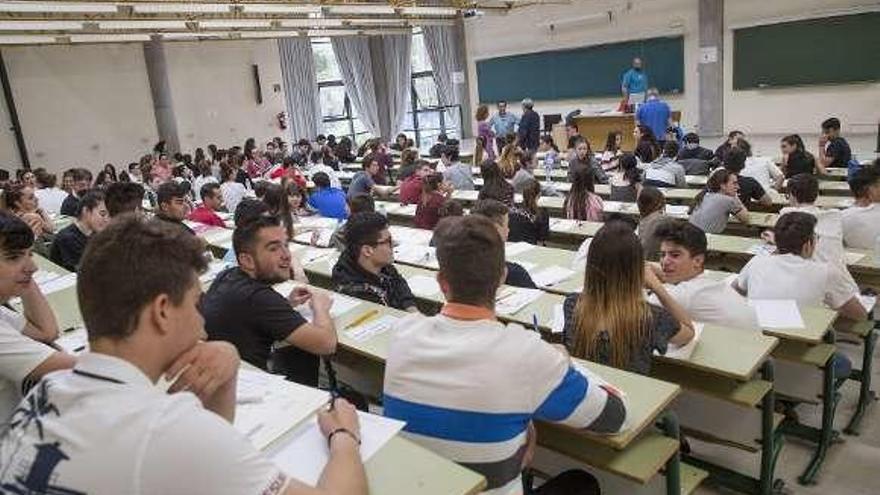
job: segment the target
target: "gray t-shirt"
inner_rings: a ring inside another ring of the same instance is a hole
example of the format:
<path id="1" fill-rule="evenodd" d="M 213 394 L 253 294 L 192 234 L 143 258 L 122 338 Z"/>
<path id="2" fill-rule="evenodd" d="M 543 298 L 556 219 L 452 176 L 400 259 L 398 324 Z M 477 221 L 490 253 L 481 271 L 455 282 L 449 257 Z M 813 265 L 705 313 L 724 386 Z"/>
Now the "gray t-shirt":
<path id="1" fill-rule="evenodd" d="M 447 167 L 444 173 L 444 179 L 450 182 L 454 186 L 455 190 L 475 190 L 475 187 L 472 176 L 472 171 L 471 167 L 460 162 L 457 162 Z"/>
<path id="2" fill-rule="evenodd" d="M 352 179 L 349 185 L 347 195 L 349 199 L 359 194 L 370 194 L 373 186 L 375 183 L 370 175 L 364 171 L 359 171 Z"/>
<path id="3" fill-rule="evenodd" d="M 521 168 L 516 173 L 513 177 L 511 181 L 515 194 L 521 194 L 526 185 L 529 181 L 534 180 L 534 176 L 526 170 Z"/>
<path id="4" fill-rule="evenodd" d="M 733 197 L 718 193 L 710 193 L 705 195 L 701 203 L 690 216 L 690 223 L 698 227 L 707 233 L 718 234 L 724 231 L 727 225 L 730 214 L 735 214 L 744 208 L 743 204 L 738 197 Z"/>

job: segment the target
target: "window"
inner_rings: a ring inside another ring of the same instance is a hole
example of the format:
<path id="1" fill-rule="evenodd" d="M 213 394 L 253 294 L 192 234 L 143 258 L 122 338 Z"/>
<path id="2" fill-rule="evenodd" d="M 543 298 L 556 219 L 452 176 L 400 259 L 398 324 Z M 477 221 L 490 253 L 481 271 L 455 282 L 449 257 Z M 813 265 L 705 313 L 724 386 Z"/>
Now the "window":
<path id="1" fill-rule="evenodd" d="M 410 109 L 407 114 L 406 126 L 404 131 L 416 144 L 421 149 L 428 148 L 433 144 L 440 133 L 444 133 L 451 138 L 460 138 L 457 122 L 461 120 L 460 116 L 461 110 L 460 105 L 445 106 L 441 105 L 431 63 L 424 42 L 424 35 L 418 27 L 414 32 L 412 43 L 412 80 L 410 92 Z"/>
<path id="2" fill-rule="evenodd" d="M 319 98 L 324 134 L 334 134 L 338 138 L 344 136 L 351 138 L 356 145 L 371 137 L 354 110 L 343 83 L 338 65 L 329 38 L 314 38 L 312 42 L 312 46 L 316 75 L 319 91 Z"/>

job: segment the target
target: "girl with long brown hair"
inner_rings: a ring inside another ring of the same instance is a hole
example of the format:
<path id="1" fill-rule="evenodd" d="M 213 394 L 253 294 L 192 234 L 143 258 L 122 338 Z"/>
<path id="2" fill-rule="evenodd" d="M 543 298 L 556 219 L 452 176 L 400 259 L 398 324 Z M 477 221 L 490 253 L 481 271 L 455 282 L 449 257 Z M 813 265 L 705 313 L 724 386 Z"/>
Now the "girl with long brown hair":
<path id="1" fill-rule="evenodd" d="M 693 324 L 685 311 L 668 293 L 650 265 L 645 263 L 640 242 L 630 226 L 621 221 L 611 221 L 601 228 L 591 243 L 587 257 L 583 292 L 567 296 L 563 304 L 564 324 L 563 337 L 566 345 L 573 356 L 644 374 L 650 373 L 651 357 L 654 351 L 665 354 L 669 344 L 681 346 L 691 341 L 694 336 Z M 663 307 L 651 306 L 645 298 L 644 288 L 656 295 Z"/>

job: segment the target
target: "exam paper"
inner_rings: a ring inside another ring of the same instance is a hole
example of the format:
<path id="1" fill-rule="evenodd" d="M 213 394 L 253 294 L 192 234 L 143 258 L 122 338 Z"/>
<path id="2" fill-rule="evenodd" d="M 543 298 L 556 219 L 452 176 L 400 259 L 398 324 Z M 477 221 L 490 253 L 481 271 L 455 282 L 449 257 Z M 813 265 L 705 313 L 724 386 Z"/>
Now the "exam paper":
<path id="1" fill-rule="evenodd" d="M 508 261 L 514 262 L 518 264 L 525 270 L 528 272 L 530 272 L 538 266 L 537 263 L 513 259 Z"/>
<path id="2" fill-rule="evenodd" d="M 498 292 L 496 298 L 496 313 L 503 315 L 513 315 L 525 307 L 539 298 L 544 293 L 539 289 L 531 289 L 512 287 L 503 287 Z"/>
<path id="3" fill-rule="evenodd" d="M 863 259 L 866 255 L 862 253 L 856 252 L 846 251 L 845 256 L 846 264 L 849 265 L 854 264 L 858 262 Z"/>
<path id="4" fill-rule="evenodd" d="M 748 304 L 755 309 L 759 326 L 763 328 L 786 328 L 790 329 L 799 328 L 806 328 L 798 307 L 796 301 L 792 300 L 778 299 L 749 299 Z"/>
<path id="5" fill-rule="evenodd" d="M 306 217 L 301 217 L 298 223 L 298 226 L 322 229 L 335 229 L 340 222 L 338 219 L 318 216 L 308 216 Z"/>
<path id="6" fill-rule="evenodd" d="M 299 255 L 300 260 L 303 265 L 309 264 L 323 260 L 328 260 L 336 254 L 335 249 L 319 248 L 309 248 Z"/>
<path id="7" fill-rule="evenodd" d="M 554 265 L 545 268 L 531 275 L 533 280 L 538 287 L 550 287 L 568 279 L 576 273 L 568 268 Z"/>
<path id="8" fill-rule="evenodd" d="M 694 330 L 695 334 L 693 339 L 683 346 L 679 346 L 672 344 L 668 344 L 665 356 L 669 358 L 684 360 L 688 360 L 699 343 L 704 327 L 704 323 L 694 322 Z M 653 353 L 658 354 L 656 350 Z"/>
<path id="9" fill-rule="evenodd" d="M 334 319 L 339 317 L 351 310 L 360 305 L 363 301 L 338 293 L 330 293 L 333 303 L 330 309 L 330 316 Z M 314 321 L 314 315 L 308 302 L 295 308 L 298 313 L 309 322 Z M 282 293 L 286 298 L 293 286 L 292 284 L 287 290 L 287 294 Z"/>
<path id="10" fill-rule="evenodd" d="M 859 295 L 859 301 L 863 306 L 868 313 L 872 312 L 877 302 L 877 297 L 873 296 Z"/>
<path id="11" fill-rule="evenodd" d="M 418 275 L 407 278 L 407 282 L 411 290 L 416 296 L 427 297 L 435 296 L 441 292 L 439 284 L 435 278 L 422 275 Z"/>
<path id="12" fill-rule="evenodd" d="M 316 418 L 311 418 L 293 433 L 291 440 L 267 452 L 278 467 L 291 477 L 312 486 L 316 485 L 325 466 L 329 460 L 327 441 L 321 432 Z M 397 435 L 406 423 L 359 411 L 361 441 L 360 454 L 363 462 L 367 461 L 396 435 Z"/>
<path id="13" fill-rule="evenodd" d="M 325 406 L 329 400 L 329 392 L 309 387 L 285 380 L 279 376 L 242 367 L 239 371 L 236 414 L 234 426 L 238 431 L 246 436 L 257 449 L 263 449 L 288 431 L 300 424 L 321 407 Z M 259 395 L 261 400 L 242 401 L 241 399 L 252 399 Z"/>
<path id="14" fill-rule="evenodd" d="M 45 270 L 39 270 L 34 273 L 32 277 L 33 281 L 37 283 L 37 285 L 41 287 L 45 284 L 61 276 L 62 274 L 56 272 Z"/>
<path id="15" fill-rule="evenodd" d="M 677 217 L 682 218 L 688 217 L 689 211 L 689 205 L 666 205 L 665 210 L 666 214 Z"/>
<path id="16" fill-rule="evenodd" d="M 43 284 L 39 284 L 42 294 L 47 295 L 52 293 L 61 291 L 76 285 L 77 277 L 77 273 L 69 273 L 64 275 L 54 278 Z"/>
<path id="17" fill-rule="evenodd" d="M 516 242 L 514 243 L 507 243 L 505 248 L 505 252 L 506 256 L 511 257 L 516 257 L 516 256 L 530 251 L 536 247 L 531 244 L 524 242 Z"/>
<path id="18" fill-rule="evenodd" d="M 418 266 L 428 267 L 435 269 L 439 269 L 439 264 L 436 258 L 435 248 L 416 244 L 402 244 L 394 247 L 394 259 L 397 261 Z"/>
<path id="19" fill-rule="evenodd" d="M 366 322 L 353 328 L 345 330 L 346 335 L 353 340 L 357 342 L 362 342 L 387 331 L 397 322 L 399 318 L 389 315 L 385 315 L 378 318 L 369 320 Z"/>
<path id="20" fill-rule="evenodd" d="M 551 230 L 556 231 L 570 232 L 574 230 L 577 226 L 577 221 L 568 219 L 551 219 L 550 226 Z"/>
<path id="21" fill-rule="evenodd" d="M 63 333 L 53 342 L 55 344 L 67 353 L 73 355 L 77 355 L 88 351 L 88 336 L 84 327 L 77 327 L 72 330 Z"/>
<path id="22" fill-rule="evenodd" d="M 433 235 L 433 231 L 393 225 L 394 226 L 389 226 L 389 231 L 394 241 L 400 244 L 410 244 L 424 246 L 428 246 Z"/>
<path id="23" fill-rule="evenodd" d="M 558 334 L 563 333 L 564 329 L 564 311 L 563 304 L 555 304 L 553 312 L 553 321 L 551 327 L 551 333 Z"/>
<path id="24" fill-rule="evenodd" d="M 774 245 L 763 243 L 756 243 L 748 248 L 748 252 L 755 255 L 768 255 L 772 254 L 776 251 L 776 247 Z"/>

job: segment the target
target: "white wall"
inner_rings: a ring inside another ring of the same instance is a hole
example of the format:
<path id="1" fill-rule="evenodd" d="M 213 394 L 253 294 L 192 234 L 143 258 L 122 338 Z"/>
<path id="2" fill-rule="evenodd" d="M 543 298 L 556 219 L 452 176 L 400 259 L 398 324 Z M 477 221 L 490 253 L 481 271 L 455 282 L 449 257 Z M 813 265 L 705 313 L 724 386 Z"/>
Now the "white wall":
<path id="1" fill-rule="evenodd" d="M 166 43 L 165 48 L 166 58 L 181 147 L 185 152 L 214 143 L 221 147 L 243 144 L 246 138 L 254 137 L 258 143 L 264 143 L 275 136 L 281 135 L 275 116 L 286 109 L 283 88 L 278 92 L 273 91 L 273 85 L 281 85 L 281 74 L 277 42 L 273 40 Z M 252 72 L 252 64 L 258 64 L 264 102 L 257 105 Z"/>
<path id="2" fill-rule="evenodd" d="M 552 33 L 540 24 L 555 20 L 575 18 L 612 9 L 619 10 L 626 2 L 619 0 L 572 0 L 571 5 L 544 5 L 516 9 L 507 14 L 487 13 L 483 17 L 465 21 L 471 99 L 472 105 L 478 104 L 476 61 L 487 58 L 678 34 L 684 35 L 685 85 L 683 94 L 666 98 L 672 107 L 683 111 L 682 122 L 685 127 L 696 129 L 699 109 L 697 63 L 699 54 L 698 37 L 698 0 L 633 0 L 633 11 L 620 14 L 612 25 L 604 20 L 590 20 L 579 26 L 563 26 Z M 724 68 L 725 72 L 724 129 L 741 128 L 759 143 L 758 150 L 773 152 L 778 138 L 785 133 L 800 131 L 809 142 L 815 142 L 818 124 L 827 116 L 838 115 L 844 122 L 844 130 L 856 151 L 867 158 L 874 149 L 877 123 L 880 118 L 880 84 L 858 84 L 821 87 L 744 91 L 732 91 L 732 28 L 797 15 L 818 16 L 873 4 L 868 0 L 726 0 L 725 5 L 725 39 Z M 618 98 L 587 98 L 579 100 L 536 101 L 536 110 L 540 113 L 566 113 L 576 108 L 586 111 L 617 106 Z"/>
<path id="3" fill-rule="evenodd" d="M 32 167 L 43 166 L 55 172 L 74 166 L 83 166 L 97 171 L 104 163 L 127 164 L 140 151 L 151 148 L 157 134 L 141 45 L 92 45 L 88 46 L 51 46 L 4 48 L 3 52 Z M 0 139 L 0 157 L 13 156 L 16 166 L 19 160 L 12 137 Z"/>

